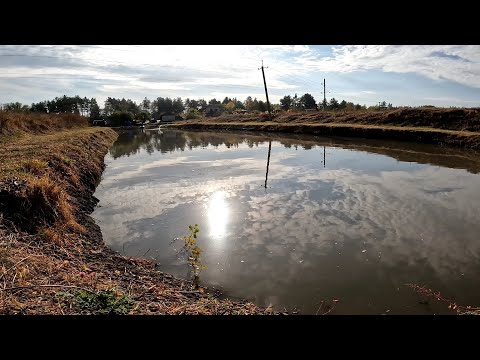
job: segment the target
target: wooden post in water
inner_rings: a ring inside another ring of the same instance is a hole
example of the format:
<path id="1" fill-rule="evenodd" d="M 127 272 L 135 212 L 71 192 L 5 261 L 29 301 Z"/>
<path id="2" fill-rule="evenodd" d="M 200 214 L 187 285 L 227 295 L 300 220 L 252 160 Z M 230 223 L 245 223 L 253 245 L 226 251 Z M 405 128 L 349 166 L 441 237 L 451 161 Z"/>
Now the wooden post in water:
<path id="1" fill-rule="evenodd" d="M 269 140 L 269 146 L 267 162 L 266 174 L 265 185 L 265 189 L 267 188 L 267 184 L 268 176 L 269 166 L 271 150 L 271 140 Z"/>
<path id="2" fill-rule="evenodd" d="M 325 169 L 325 145 L 324 147 L 324 157 L 323 161 L 324 167 Z"/>

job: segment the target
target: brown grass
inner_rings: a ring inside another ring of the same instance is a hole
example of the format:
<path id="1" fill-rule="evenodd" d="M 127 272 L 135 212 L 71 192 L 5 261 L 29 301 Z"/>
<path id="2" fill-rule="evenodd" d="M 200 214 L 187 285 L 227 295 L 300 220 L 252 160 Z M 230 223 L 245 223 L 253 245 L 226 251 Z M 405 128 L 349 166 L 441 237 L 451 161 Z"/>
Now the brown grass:
<path id="1" fill-rule="evenodd" d="M 36 179 L 31 179 L 27 186 L 27 190 L 25 194 L 25 200 L 23 203 L 25 213 L 30 215 L 29 218 L 35 222 L 35 217 L 39 216 L 41 221 L 48 225 L 52 225 L 57 221 L 67 222 L 73 220 L 72 208 L 68 200 L 68 196 L 59 185 L 55 184 L 48 176 Z"/>
<path id="2" fill-rule="evenodd" d="M 308 124 L 326 124 L 330 123 L 341 124 L 352 124 L 382 126 L 426 128 L 442 129 L 447 130 L 480 132 L 480 108 L 440 108 L 420 107 L 418 108 L 404 108 L 378 111 L 372 110 L 346 111 L 287 112 L 277 114 L 273 119 L 274 123 Z M 246 114 L 228 115 L 217 117 L 204 118 L 199 121 L 206 122 L 220 123 L 231 122 L 262 122 L 268 120 L 268 114 Z"/>
<path id="3" fill-rule="evenodd" d="M 29 113 L 0 111 L 0 136 L 8 136 L 26 134 L 42 134 L 54 132 L 56 131 L 76 128 L 87 127 L 89 123 L 87 118 L 79 115 L 63 113 L 59 114 Z"/>
<path id="4" fill-rule="evenodd" d="M 36 175 L 40 175 L 44 173 L 48 165 L 49 164 L 45 161 L 37 159 L 27 159 L 23 164 L 23 170 L 26 172 Z"/>
<path id="5" fill-rule="evenodd" d="M 86 231 L 76 220 L 77 207 L 69 194 L 84 190 L 80 176 L 79 170 L 84 166 L 91 171 L 81 176 L 99 178 L 102 168 L 102 158 L 91 158 L 91 155 L 99 155 L 106 150 L 106 143 L 103 148 L 98 146 L 98 142 L 102 141 L 102 136 L 106 136 L 103 141 L 111 141 L 115 135 L 111 130 L 104 129 L 100 131 L 93 128 L 85 128 L 76 130 L 64 131 L 41 136 L 26 134 L 15 141 L 5 142 L 0 150 L 0 155 L 4 161 L 0 166 L 0 200 L 0 212 L 4 212 L 6 218 L 15 222 L 22 230 L 31 231 L 57 224 L 66 224 L 69 228 L 78 232 Z M 91 150 L 91 154 L 86 153 L 85 148 Z M 94 149 L 94 142 L 98 148 Z"/>
<path id="6" fill-rule="evenodd" d="M 41 228 L 37 233 L 42 239 L 43 240 L 47 242 L 53 243 L 60 246 L 65 245 L 58 231 L 54 229 L 47 227 L 43 228 Z"/>

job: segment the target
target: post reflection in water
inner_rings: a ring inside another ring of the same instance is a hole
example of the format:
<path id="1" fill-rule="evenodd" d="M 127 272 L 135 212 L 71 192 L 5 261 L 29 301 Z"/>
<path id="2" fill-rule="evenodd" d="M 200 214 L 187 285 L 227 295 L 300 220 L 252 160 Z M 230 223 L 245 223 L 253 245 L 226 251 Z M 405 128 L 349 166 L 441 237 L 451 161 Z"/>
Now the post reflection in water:
<path id="1" fill-rule="evenodd" d="M 271 151 L 271 140 L 269 140 L 269 146 L 268 153 L 267 164 L 266 171 L 265 186 L 264 184 L 265 190 L 267 187 L 268 175 L 270 159 Z"/>
<path id="2" fill-rule="evenodd" d="M 226 199 L 226 192 L 222 190 L 214 192 L 210 197 L 207 207 L 207 212 L 210 235 L 215 238 L 223 237 L 226 233 L 229 216 L 229 208 Z"/>

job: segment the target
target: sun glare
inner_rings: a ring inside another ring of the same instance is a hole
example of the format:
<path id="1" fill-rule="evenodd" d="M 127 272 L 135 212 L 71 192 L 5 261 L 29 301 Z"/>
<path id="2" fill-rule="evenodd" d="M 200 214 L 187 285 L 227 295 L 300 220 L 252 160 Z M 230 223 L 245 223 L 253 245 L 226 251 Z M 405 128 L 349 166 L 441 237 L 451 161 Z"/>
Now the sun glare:
<path id="1" fill-rule="evenodd" d="M 228 204 L 226 200 L 226 195 L 225 191 L 216 191 L 210 197 L 207 209 L 208 219 L 210 230 L 210 235 L 214 237 L 222 237 L 226 234 L 229 212 Z"/>

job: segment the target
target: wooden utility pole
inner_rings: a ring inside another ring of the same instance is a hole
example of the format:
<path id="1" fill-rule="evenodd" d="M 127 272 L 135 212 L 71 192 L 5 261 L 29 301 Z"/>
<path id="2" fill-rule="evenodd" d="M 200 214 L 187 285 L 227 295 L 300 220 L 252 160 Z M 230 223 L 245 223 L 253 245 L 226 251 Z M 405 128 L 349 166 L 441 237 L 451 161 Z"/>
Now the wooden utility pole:
<path id="1" fill-rule="evenodd" d="M 271 120 L 270 104 L 269 101 L 268 94 L 266 82 L 264 71 L 263 61 L 262 59 L 262 64 L 261 68 L 263 77 L 265 91 L 266 95 L 267 106 L 269 117 L 270 122 Z"/>
<path id="2" fill-rule="evenodd" d="M 323 84 L 324 90 L 324 97 L 323 108 L 325 111 L 326 107 L 326 92 L 325 77 L 324 80 Z"/>

